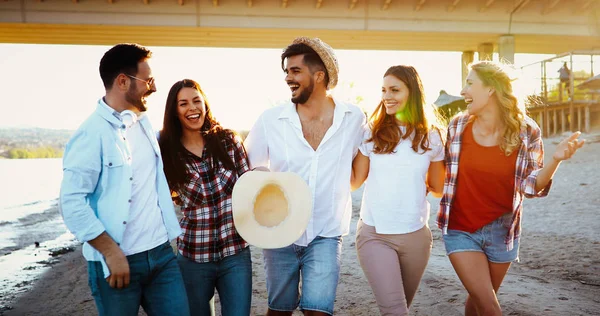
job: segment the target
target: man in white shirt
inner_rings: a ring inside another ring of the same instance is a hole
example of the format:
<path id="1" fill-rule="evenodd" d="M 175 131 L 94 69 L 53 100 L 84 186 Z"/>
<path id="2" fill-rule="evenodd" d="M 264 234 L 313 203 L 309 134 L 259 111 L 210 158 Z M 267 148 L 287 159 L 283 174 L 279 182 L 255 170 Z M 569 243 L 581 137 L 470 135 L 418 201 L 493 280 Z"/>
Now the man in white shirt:
<path id="1" fill-rule="evenodd" d="M 300 37 L 285 49 L 281 57 L 282 68 L 287 75 L 285 79 L 292 92 L 291 102 L 265 111 L 259 118 L 244 141 L 252 168 L 265 167 L 278 172 L 290 171 L 299 174 L 308 184 L 313 197 L 312 216 L 305 232 L 294 244 L 284 248 L 263 250 L 267 283 L 269 309 L 267 315 L 290 315 L 299 306 L 305 315 L 333 315 L 335 295 L 339 276 L 342 236 L 348 233 L 351 216 L 350 181 L 352 160 L 361 141 L 365 115 L 357 106 L 336 100 L 327 95 L 327 91 L 334 88 L 338 79 L 338 64 L 331 47 L 320 40 Z M 302 279 L 302 294 L 299 293 L 300 274 Z"/>

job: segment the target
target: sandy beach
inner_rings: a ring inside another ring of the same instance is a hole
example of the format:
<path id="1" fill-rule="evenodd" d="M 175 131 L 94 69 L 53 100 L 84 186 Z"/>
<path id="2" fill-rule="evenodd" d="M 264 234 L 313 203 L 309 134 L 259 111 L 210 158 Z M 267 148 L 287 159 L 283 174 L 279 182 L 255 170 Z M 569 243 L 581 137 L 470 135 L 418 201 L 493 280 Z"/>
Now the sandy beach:
<path id="1" fill-rule="evenodd" d="M 554 179 L 553 186 L 548 197 L 526 201 L 523 217 L 523 230 L 520 254 L 521 261 L 512 265 L 498 294 L 504 315 L 528 316 L 533 315 L 600 315 L 600 233 L 597 228 L 600 218 L 600 142 L 585 145 L 572 160 L 563 162 Z M 9 310 L 0 311 L 0 315 L 95 315 L 96 311 L 87 282 L 86 265 L 79 248 L 63 256 L 36 280 L 32 289 L 16 298 L 10 305 Z M 439 200 L 430 198 L 432 213 L 429 223 L 434 237 L 432 255 L 411 309 L 411 315 L 462 315 L 466 293 L 446 257 L 440 231 L 434 223 Z M 353 192 L 354 213 L 350 235 L 344 237 L 341 274 L 335 309 L 335 315 L 379 315 L 374 297 L 358 262 L 355 247 L 355 233 L 362 192 Z M 254 277 L 252 315 L 264 315 L 267 307 L 267 297 L 261 250 L 252 247 Z M 545 139 L 547 159 L 552 155 L 558 138 Z"/>

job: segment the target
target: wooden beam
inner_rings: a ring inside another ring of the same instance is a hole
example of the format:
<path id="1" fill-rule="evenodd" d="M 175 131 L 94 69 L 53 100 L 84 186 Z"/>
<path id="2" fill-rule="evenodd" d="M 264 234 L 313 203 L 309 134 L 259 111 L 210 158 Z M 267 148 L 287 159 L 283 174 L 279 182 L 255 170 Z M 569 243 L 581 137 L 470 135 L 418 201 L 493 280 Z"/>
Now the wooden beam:
<path id="1" fill-rule="evenodd" d="M 587 2 L 586 0 L 580 8 L 579 11 L 582 11 L 587 9 L 593 4 L 597 1 L 595 0 L 587 0 Z"/>
<path id="2" fill-rule="evenodd" d="M 122 42 L 135 42 L 147 46 L 260 48 L 271 48 L 280 49 L 289 45 L 290 38 L 298 36 L 319 37 L 327 40 L 328 44 L 339 49 L 346 49 L 430 51 L 464 51 L 476 49 L 478 43 L 486 42 L 497 38 L 497 33 L 453 32 L 385 31 L 308 29 L 246 28 L 199 27 L 193 26 L 186 27 L 139 25 L 105 25 L 83 24 L 78 25 L 22 23 L 0 23 L 0 43 L 86 45 L 111 45 Z M 537 34 L 523 35 L 515 34 L 516 53 L 555 54 L 570 51 L 600 47 L 600 39 L 596 36 L 574 36 Z M 206 0 L 205 5 L 212 4 Z M 380 1 L 376 7 L 382 6 Z M 237 1 L 242 5 L 246 2 Z"/>
<path id="3" fill-rule="evenodd" d="M 425 4 L 426 0 L 418 0 L 418 1 L 414 9 L 414 11 L 419 11 L 423 6 Z"/>
<path id="4" fill-rule="evenodd" d="M 448 5 L 447 11 L 450 12 L 454 11 L 457 5 L 459 4 L 460 0 L 453 0 L 452 4 L 449 7 Z"/>
<path id="5" fill-rule="evenodd" d="M 316 3 L 315 8 L 317 9 L 321 8 L 323 0 L 317 0 Z"/>
<path id="6" fill-rule="evenodd" d="M 483 7 L 481 7 L 479 11 L 482 12 L 483 12 L 490 8 L 495 1 L 496 0 L 487 0 Z"/>
<path id="7" fill-rule="evenodd" d="M 515 5 L 511 11 L 511 12 L 516 13 L 518 12 L 526 6 L 530 1 L 531 0 L 519 0 Z"/>
<path id="8" fill-rule="evenodd" d="M 250 9 L 253 5 L 253 1 L 251 0 L 247 0 L 247 5 Z"/>
<path id="9" fill-rule="evenodd" d="M 349 5 L 349 9 L 351 10 L 355 8 L 358 1 L 359 0 L 350 0 Z"/>
<path id="10" fill-rule="evenodd" d="M 541 14 L 544 15 L 550 13 L 556 6 L 560 1 L 561 0 L 550 0 L 547 6 L 542 10 Z"/>
<path id="11" fill-rule="evenodd" d="M 288 4 L 288 0 L 282 0 L 281 5 L 282 8 L 287 8 Z"/>
<path id="12" fill-rule="evenodd" d="M 385 0 L 383 4 L 381 9 L 384 10 L 388 10 L 391 4 L 392 0 Z"/>
<path id="13" fill-rule="evenodd" d="M 450 3 L 449 7 L 448 5 L 447 11 L 450 12 L 454 11 L 455 8 L 456 10 L 456 7 L 460 1 L 461 0 L 453 0 L 451 5 Z"/>

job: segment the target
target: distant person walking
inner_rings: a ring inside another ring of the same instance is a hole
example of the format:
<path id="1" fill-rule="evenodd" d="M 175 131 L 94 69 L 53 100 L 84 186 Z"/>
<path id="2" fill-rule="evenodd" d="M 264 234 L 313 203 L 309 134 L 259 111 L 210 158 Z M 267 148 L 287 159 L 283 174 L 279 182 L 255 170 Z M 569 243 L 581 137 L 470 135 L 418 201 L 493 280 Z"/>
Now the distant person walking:
<path id="1" fill-rule="evenodd" d="M 560 82 L 559 87 L 560 90 L 563 90 L 563 82 L 564 84 L 564 88 L 567 92 L 570 100 L 571 96 L 570 85 L 570 80 L 571 72 L 568 67 L 566 62 L 564 62 L 563 66 L 558 70 L 559 74 L 559 78 Z"/>

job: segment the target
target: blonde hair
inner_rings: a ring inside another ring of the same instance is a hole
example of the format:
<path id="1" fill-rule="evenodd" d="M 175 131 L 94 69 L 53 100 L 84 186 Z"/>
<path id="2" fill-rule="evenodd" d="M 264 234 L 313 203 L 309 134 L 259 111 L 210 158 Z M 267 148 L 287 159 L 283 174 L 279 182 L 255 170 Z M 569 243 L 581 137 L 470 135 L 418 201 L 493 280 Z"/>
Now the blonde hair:
<path id="1" fill-rule="evenodd" d="M 501 113 L 501 119 L 505 127 L 500 144 L 500 148 L 507 156 L 520 147 L 521 140 L 519 136 L 521 130 L 525 124 L 525 109 L 523 105 L 519 103 L 517 98 L 514 94 L 512 84 L 513 79 L 511 79 L 508 72 L 503 65 L 490 61 L 481 61 L 470 65 L 470 67 L 477 75 L 482 82 L 484 86 L 493 88 L 495 92 L 494 94 Z"/>

